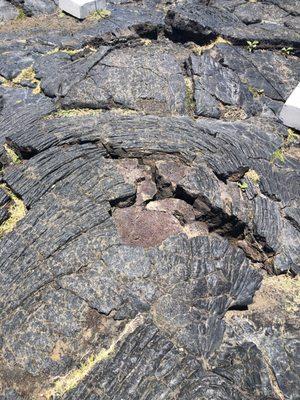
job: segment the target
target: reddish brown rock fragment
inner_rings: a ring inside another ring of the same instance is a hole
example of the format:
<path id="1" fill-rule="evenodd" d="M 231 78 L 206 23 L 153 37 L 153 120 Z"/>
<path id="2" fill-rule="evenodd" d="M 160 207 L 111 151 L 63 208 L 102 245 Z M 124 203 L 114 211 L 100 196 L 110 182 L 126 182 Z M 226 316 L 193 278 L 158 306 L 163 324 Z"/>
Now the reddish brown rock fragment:
<path id="1" fill-rule="evenodd" d="M 179 181 L 184 178 L 187 173 L 189 169 L 189 168 L 178 161 L 170 160 L 165 161 L 161 160 L 161 161 L 156 162 L 157 175 L 162 184 L 166 184 L 171 186 L 169 187 L 174 191 Z"/>
<path id="2" fill-rule="evenodd" d="M 192 206 L 182 200 L 173 198 L 169 198 L 167 199 L 163 199 L 159 201 L 153 201 L 148 204 L 147 207 L 148 210 L 159 211 L 167 213 L 176 217 L 182 224 L 185 223 L 191 222 L 195 220 L 195 216 L 194 211 Z"/>
<path id="3" fill-rule="evenodd" d="M 173 216 L 163 212 L 146 210 L 141 207 L 129 207 L 131 208 L 117 209 L 116 210 L 113 215 L 119 234 L 124 244 L 140 246 L 147 248 L 161 244 L 165 239 L 171 236 L 182 232 L 182 228 L 178 220 Z"/>

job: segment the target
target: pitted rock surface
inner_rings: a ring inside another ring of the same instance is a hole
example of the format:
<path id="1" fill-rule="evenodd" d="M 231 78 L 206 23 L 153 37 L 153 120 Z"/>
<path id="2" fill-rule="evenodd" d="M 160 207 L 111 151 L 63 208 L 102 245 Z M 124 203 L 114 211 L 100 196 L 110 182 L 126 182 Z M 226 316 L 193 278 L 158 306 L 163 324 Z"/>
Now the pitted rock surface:
<path id="1" fill-rule="evenodd" d="M 300 189 L 299 133 L 283 125 L 279 117 L 281 108 L 299 80 L 300 13 L 297 0 L 162 1 L 158 0 L 107 1 L 107 12 L 98 12 L 82 22 L 58 11 L 56 0 L 0 1 L 0 368 L 0 400 L 172 400 L 298 400 L 299 392 L 297 347 L 299 343 Z"/>

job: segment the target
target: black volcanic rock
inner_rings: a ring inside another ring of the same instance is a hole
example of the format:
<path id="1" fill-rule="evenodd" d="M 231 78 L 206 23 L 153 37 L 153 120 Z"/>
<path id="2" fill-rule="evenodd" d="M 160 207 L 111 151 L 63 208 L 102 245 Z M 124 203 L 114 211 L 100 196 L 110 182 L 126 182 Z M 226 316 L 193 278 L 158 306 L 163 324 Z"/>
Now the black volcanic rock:
<path id="1" fill-rule="evenodd" d="M 55 1 L 26 1 L 5 4 L 2 21 L 12 17 L 8 11 L 19 7 L 27 16 L 0 25 L 0 400 L 17 400 L 101 400 L 196 400 L 297 400 L 299 391 L 297 371 L 297 347 L 299 343 L 299 305 L 300 191 L 299 132 L 282 125 L 279 116 L 282 106 L 299 80 L 299 12 L 296 1 L 263 0 L 254 2 L 245 0 L 168 2 L 156 0 L 134 1 L 112 0 L 107 5 L 109 11 L 78 21 L 57 11 Z"/>
<path id="2" fill-rule="evenodd" d="M 205 5 L 203 1 L 196 3 L 192 0 L 182 2 L 170 9 L 167 15 L 166 22 L 171 34 L 181 40 L 190 39 L 197 41 L 208 40 L 220 35 L 232 41 L 236 44 L 240 44 L 244 43 L 248 40 L 256 40 L 267 45 L 274 45 L 278 46 L 291 45 L 297 47 L 300 45 L 300 33 L 298 28 L 293 25 L 293 21 L 298 21 L 299 15 L 299 11 L 297 8 L 297 1 L 292 1 L 292 5 L 293 11 L 283 11 L 279 4 L 274 5 L 254 4 L 257 2 L 235 2 L 230 9 L 230 1 L 226 7 L 226 2 L 212 1 L 210 5 Z M 290 26 L 285 22 L 289 20 L 292 24 Z"/>

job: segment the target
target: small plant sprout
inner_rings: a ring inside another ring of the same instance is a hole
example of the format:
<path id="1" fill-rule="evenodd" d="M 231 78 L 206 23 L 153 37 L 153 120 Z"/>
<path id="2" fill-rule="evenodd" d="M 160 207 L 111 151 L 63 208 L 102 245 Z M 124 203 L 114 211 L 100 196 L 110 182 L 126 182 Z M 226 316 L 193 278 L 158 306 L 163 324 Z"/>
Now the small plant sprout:
<path id="1" fill-rule="evenodd" d="M 253 52 L 257 47 L 259 43 L 259 41 L 255 40 L 253 41 L 247 41 L 247 49 L 249 52 Z"/>
<path id="2" fill-rule="evenodd" d="M 59 10 L 58 14 L 58 18 L 63 18 L 67 15 L 61 10 Z"/>
<path id="3" fill-rule="evenodd" d="M 263 95 L 264 93 L 264 89 L 258 89 L 256 90 L 258 94 L 259 95 Z"/>
<path id="4" fill-rule="evenodd" d="M 264 89 L 259 89 L 252 87 L 254 86 L 248 85 L 248 89 L 256 99 L 258 97 L 264 95 Z"/>
<path id="5" fill-rule="evenodd" d="M 21 20 L 26 18 L 26 15 L 23 9 L 20 8 L 18 12 L 18 16 L 16 18 L 17 20 Z"/>
<path id="6" fill-rule="evenodd" d="M 278 148 L 280 149 L 275 150 L 271 157 L 271 163 L 273 163 L 277 160 L 278 160 L 283 164 L 285 162 L 285 158 L 283 153 L 282 150 L 283 149 Z"/>
<path id="7" fill-rule="evenodd" d="M 245 182 L 241 182 L 243 183 L 238 182 L 238 185 L 241 190 L 244 191 L 248 188 L 248 184 Z"/>
<path id="8" fill-rule="evenodd" d="M 283 47 L 281 50 L 281 52 L 285 55 L 289 55 L 293 54 L 294 50 L 294 48 L 292 47 Z"/>

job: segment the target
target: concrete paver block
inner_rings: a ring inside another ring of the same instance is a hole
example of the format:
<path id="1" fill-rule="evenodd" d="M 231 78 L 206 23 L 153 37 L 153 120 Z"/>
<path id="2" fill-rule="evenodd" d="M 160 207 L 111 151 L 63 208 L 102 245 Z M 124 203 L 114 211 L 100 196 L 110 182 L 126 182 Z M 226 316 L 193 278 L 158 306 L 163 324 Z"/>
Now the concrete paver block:
<path id="1" fill-rule="evenodd" d="M 89 14 L 97 10 L 105 9 L 106 5 L 106 0 L 59 0 L 59 7 L 64 11 L 73 16 L 77 18 L 82 19 L 86 18 Z"/>
<path id="2" fill-rule="evenodd" d="M 300 82 L 298 85 L 291 94 L 284 105 L 282 109 L 280 114 L 280 118 L 284 124 L 285 125 L 295 129 L 300 130 Z"/>

